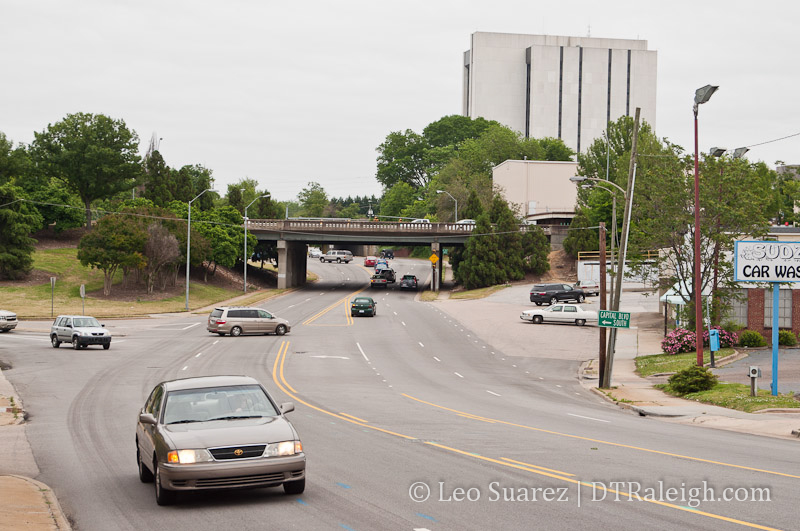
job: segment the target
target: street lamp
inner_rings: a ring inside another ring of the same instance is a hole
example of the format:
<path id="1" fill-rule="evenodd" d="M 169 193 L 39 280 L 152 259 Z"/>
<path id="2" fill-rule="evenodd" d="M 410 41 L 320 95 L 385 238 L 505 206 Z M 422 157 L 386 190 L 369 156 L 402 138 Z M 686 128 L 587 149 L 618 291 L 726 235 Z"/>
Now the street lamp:
<path id="1" fill-rule="evenodd" d="M 190 251 L 191 217 L 191 209 L 192 203 L 206 192 L 210 191 L 214 192 L 216 191 L 210 188 L 204 190 L 193 199 L 188 202 L 188 212 L 187 235 L 186 269 L 186 288 L 185 307 L 186 311 L 189 311 L 189 283 L 190 261 Z"/>
<path id="2" fill-rule="evenodd" d="M 247 209 L 256 201 L 262 198 L 270 197 L 270 194 L 265 194 L 256 198 L 247 205 L 244 209 L 244 293 L 248 292 L 247 291 L 247 269 L 248 263 L 247 240 L 247 230 L 248 224 Z"/>
<path id="3" fill-rule="evenodd" d="M 448 192 L 444 190 L 436 190 L 437 194 L 445 193 L 449 196 L 454 200 L 455 206 L 454 222 L 458 221 L 457 208 L 457 201 L 455 197 L 453 196 Z"/>
<path id="4" fill-rule="evenodd" d="M 703 345 L 702 322 L 702 300 L 700 295 L 701 285 L 700 234 L 699 178 L 698 147 L 698 117 L 699 105 L 707 102 L 713 94 L 718 90 L 719 86 L 707 85 L 696 90 L 693 107 L 695 148 L 694 159 L 694 206 L 695 222 L 694 233 L 694 275 L 693 288 L 695 299 L 695 322 L 697 362 L 698 366 L 703 367 Z"/>

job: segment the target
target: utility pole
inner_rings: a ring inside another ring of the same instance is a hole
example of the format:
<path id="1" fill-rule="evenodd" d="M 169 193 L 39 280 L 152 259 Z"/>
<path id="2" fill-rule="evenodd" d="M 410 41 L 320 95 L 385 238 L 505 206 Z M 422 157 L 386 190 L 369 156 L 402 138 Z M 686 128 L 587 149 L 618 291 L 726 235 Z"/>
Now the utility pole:
<path id="1" fill-rule="evenodd" d="M 614 295 L 612 302 L 612 311 L 619 311 L 620 302 L 627 248 L 634 185 L 635 179 L 637 148 L 640 119 L 640 108 L 636 107 L 635 120 L 629 166 L 628 180 L 626 190 L 626 202 L 624 212 L 622 231 L 623 235 L 618 254 L 616 271 L 618 276 L 616 280 Z M 603 378 L 602 387 L 606 388 L 611 387 L 611 379 L 616 342 L 617 328 L 612 328 L 608 342 L 608 347 L 606 357 L 606 373 Z"/>
<path id="2" fill-rule="evenodd" d="M 605 222 L 600 222 L 599 233 L 599 273 L 600 277 L 599 284 L 599 299 L 600 312 L 606 310 L 606 231 Z M 599 336 L 599 383 L 603 384 L 606 365 L 606 327 L 600 327 Z"/>

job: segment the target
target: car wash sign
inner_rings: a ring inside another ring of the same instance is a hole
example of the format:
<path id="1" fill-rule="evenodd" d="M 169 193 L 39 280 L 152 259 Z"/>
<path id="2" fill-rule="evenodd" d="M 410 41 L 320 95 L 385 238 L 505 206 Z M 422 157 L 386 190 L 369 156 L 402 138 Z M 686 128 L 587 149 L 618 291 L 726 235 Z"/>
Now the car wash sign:
<path id="1" fill-rule="evenodd" d="M 800 282 L 800 242 L 758 241 L 735 241 L 735 281 L 744 282 Z"/>

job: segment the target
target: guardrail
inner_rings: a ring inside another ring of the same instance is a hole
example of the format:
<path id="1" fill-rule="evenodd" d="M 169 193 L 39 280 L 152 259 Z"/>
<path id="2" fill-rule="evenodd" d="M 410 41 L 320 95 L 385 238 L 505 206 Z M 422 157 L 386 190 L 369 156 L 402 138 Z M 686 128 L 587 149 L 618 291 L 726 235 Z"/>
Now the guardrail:
<path id="1" fill-rule="evenodd" d="M 377 232 L 386 233 L 412 233 L 441 235 L 446 234 L 467 234 L 473 232 L 476 225 L 472 224 L 446 223 L 437 222 L 429 223 L 421 223 L 348 219 L 337 219 L 279 220 L 249 219 L 248 224 L 248 230 L 255 230 L 284 232 L 313 232 L 328 233 L 332 232 L 371 233 Z M 546 235 L 550 235 L 550 228 L 546 226 L 521 224 L 519 228 L 520 232 L 526 232 L 532 227 L 537 227 L 542 229 Z"/>

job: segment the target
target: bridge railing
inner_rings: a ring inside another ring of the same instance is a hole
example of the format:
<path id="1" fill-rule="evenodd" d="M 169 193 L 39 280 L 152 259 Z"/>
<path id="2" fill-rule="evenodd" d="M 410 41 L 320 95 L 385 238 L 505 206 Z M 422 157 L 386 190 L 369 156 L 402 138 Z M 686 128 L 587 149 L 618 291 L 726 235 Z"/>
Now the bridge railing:
<path id="1" fill-rule="evenodd" d="M 249 219 L 248 228 L 252 230 L 263 230 L 309 232 L 337 232 L 341 231 L 350 232 L 413 233 L 458 234 L 465 234 L 473 232 L 475 228 L 475 224 L 462 224 L 450 222 L 418 223 L 390 221 L 379 221 L 359 219 L 329 219 L 322 219 L 283 220 L 273 219 Z M 532 226 L 522 224 L 519 228 L 520 232 L 527 232 Z M 550 228 L 546 226 L 537 226 L 543 229 L 546 235 L 550 235 Z"/>

